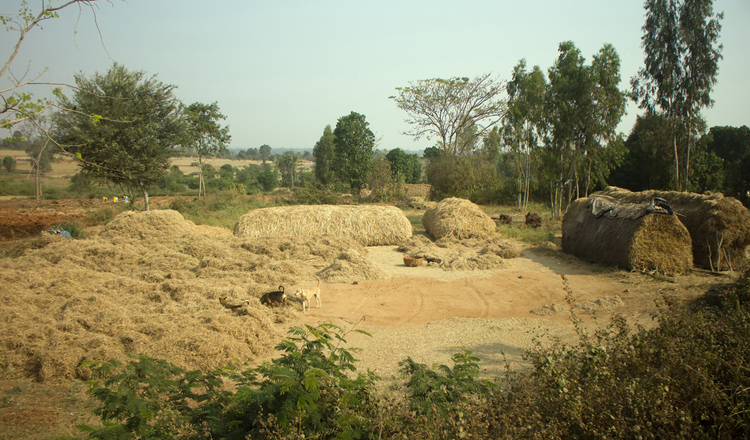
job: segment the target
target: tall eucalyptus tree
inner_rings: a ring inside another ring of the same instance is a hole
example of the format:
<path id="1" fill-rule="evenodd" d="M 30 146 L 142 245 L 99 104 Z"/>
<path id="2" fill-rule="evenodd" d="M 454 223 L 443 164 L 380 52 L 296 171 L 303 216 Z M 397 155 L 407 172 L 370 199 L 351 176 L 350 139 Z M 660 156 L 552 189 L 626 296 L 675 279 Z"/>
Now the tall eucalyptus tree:
<path id="1" fill-rule="evenodd" d="M 686 190 L 689 180 L 692 145 L 701 123 L 700 109 L 714 105 L 710 95 L 718 77 L 718 63 L 722 58 L 722 46 L 718 41 L 723 13 L 714 14 L 712 0 L 646 0 L 646 21 L 643 27 L 642 45 L 645 55 L 644 65 L 631 80 L 632 99 L 649 112 L 663 111 L 670 123 L 672 150 L 674 165 L 674 190 Z M 681 133 L 688 135 L 681 140 Z"/>
<path id="2" fill-rule="evenodd" d="M 537 65 L 529 72 L 526 68 L 526 62 L 523 58 L 515 67 L 511 79 L 506 88 L 508 96 L 508 108 L 503 120 L 502 138 L 508 149 L 517 173 L 517 196 L 518 207 L 525 210 L 527 208 L 531 186 L 533 163 L 536 159 L 536 150 L 540 145 L 546 133 L 546 124 L 544 114 L 544 105 L 548 87 L 546 79 L 541 69 Z"/>

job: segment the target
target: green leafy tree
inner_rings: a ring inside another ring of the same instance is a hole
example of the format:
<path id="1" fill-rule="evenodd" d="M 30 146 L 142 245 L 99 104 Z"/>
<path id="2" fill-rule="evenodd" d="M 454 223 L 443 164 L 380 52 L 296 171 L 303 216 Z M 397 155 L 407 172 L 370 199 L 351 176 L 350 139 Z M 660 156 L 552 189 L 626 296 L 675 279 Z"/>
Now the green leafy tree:
<path id="1" fill-rule="evenodd" d="M 490 163 L 497 164 L 501 156 L 501 146 L 502 140 L 500 128 L 495 125 L 490 131 L 482 140 L 482 147 L 481 154 L 487 157 Z"/>
<path id="2" fill-rule="evenodd" d="M 179 102 L 173 95 L 174 86 L 164 84 L 154 77 L 146 78 L 143 71 L 132 72 L 117 63 L 105 74 L 97 73 L 89 79 L 82 74 L 75 76 L 77 87 L 73 100 L 61 99 L 61 106 L 69 111 L 60 113 L 57 121 L 61 140 L 75 155 L 83 172 L 129 189 L 138 189 L 144 197 L 147 211 L 149 207 L 148 193 L 149 187 L 162 178 L 169 166 L 170 155 L 174 147 L 185 139 L 186 128 L 179 114 Z"/>
<path id="3" fill-rule="evenodd" d="M 2 163 L 8 174 L 9 174 L 13 173 L 16 169 L 17 165 L 17 161 L 11 156 L 5 156 L 3 159 Z"/>
<path id="4" fill-rule="evenodd" d="M 397 203 L 402 201 L 406 194 L 406 188 L 404 185 L 404 175 L 400 173 L 394 173 L 392 170 L 391 163 L 385 156 L 372 161 L 372 167 L 367 177 L 366 182 L 371 192 L 366 198 L 368 202 L 376 202 Z"/>
<path id="5" fill-rule="evenodd" d="M 663 114 L 648 113 L 638 116 L 634 125 L 624 144 L 625 153 L 622 162 L 613 172 L 609 183 L 633 191 L 642 191 L 651 189 L 666 190 L 671 187 L 673 181 L 673 171 L 669 146 L 671 137 L 668 119 Z"/>
<path id="6" fill-rule="evenodd" d="M 417 140 L 423 137 L 430 139 L 434 137 L 438 139 L 439 147 L 445 152 L 452 155 L 470 153 L 478 140 L 482 137 L 499 121 L 505 111 L 505 105 L 500 96 L 504 88 L 502 83 L 485 74 L 472 79 L 457 77 L 446 79 L 431 79 L 414 82 L 407 87 L 397 88 L 398 95 L 391 97 L 400 109 L 406 111 L 409 117 L 406 121 L 414 128 L 405 134 L 413 136 Z"/>
<path id="7" fill-rule="evenodd" d="M 233 168 L 231 164 L 225 164 L 220 167 L 219 172 L 220 178 L 226 180 L 233 180 L 235 176 L 235 171 L 234 166 Z"/>
<path id="8" fill-rule="evenodd" d="M 294 188 L 297 181 L 297 168 L 299 164 L 299 158 L 296 154 L 289 152 L 277 157 L 276 165 L 281 175 L 282 186 L 292 188 Z"/>
<path id="9" fill-rule="evenodd" d="M 422 173 L 422 166 L 417 155 L 415 154 L 408 154 L 398 148 L 396 148 L 387 153 L 386 158 L 390 163 L 391 172 L 395 175 L 403 175 L 406 183 L 414 184 L 419 183 Z"/>
<path id="10" fill-rule="evenodd" d="M 203 158 L 212 156 L 226 150 L 226 145 L 231 139 L 228 126 L 221 127 L 219 121 L 227 118 L 221 113 L 217 103 L 205 104 L 199 102 L 195 102 L 184 109 L 184 113 L 187 126 L 187 146 L 193 150 L 198 155 L 199 171 L 199 188 L 198 197 L 202 194 L 205 200 L 205 186 L 202 172 Z"/>
<path id="11" fill-rule="evenodd" d="M 69 189 L 80 196 L 93 196 L 95 193 L 95 188 L 93 179 L 89 175 L 79 172 L 72 176 L 69 187 Z"/>
<path id="12" fill-rule="evenodd" d="M 350 186 L 353 191 L 359 192 L 366 178 L 371 166 L 371 161 L 375 144 L 375 138 L 364 115 L 352 111 L 349 115 L 339 118 L 334 133 L 334 141 L 335 153 L 333 165 L 338 179 Z"/>
<path id="13" fill-rule="evenodd" d="M 519 208 L 526 210 L 528 205 L 534 164 L 537 160 L 537 150 L 546 134 L 547 128 L 544 111 L 546 97 L 548 90 L 548 85 L 544 74 L 540 68 L 536 65 L 530 73 L 526 68 L 526 61 L 522 58 L 514 69 L 512 77 L 506 88 L 508 95 L 508 110 L 503 119 L 502 137 L 509 150 L 509 156 L 515 166 L 516 174 L 517 203 Z"/>
<path id="14" fill-rule="evenodd" d="M 631 80 L 632 96 L 639 106 L 650 112 L 662 111 L 670 122 L 671 146 L 674 163 L 674 189 L 681 190 L 688 188 L 691 149 L 701 123 L 700 110 L 714 105 L 710 95 L 717 80 L 722 47 L 718 42 L 723 14 L 713 14 L 713 0 L 647 0 L 645 4 L 646 21 L 643 27 L 642 46 L 645 53 L 645 65 Z"/>
<path id="15" fill-rule="evenodd" d="M 708 134 L 702 140 L 708 151 L 713 153 L 724 161 L 724 179 L 723 190 L 726 195 L 734 197 L 742 201 L 745 206 L 750 206 L 750 128 L 746 126 L 739 127 L 721 126 L 715 126 L 710 129 Z"/>
<path id="16" fill-rule="evenodd" d="M 264 165 L 262 169 L 257 176 L 257 180 L 261 187 L 263 191 L 268 192 L 272 191 L 279 185 L 279 181 L 278 172 L 270 166 Z"/>
<path id="17" fill-rule="evenodd" d="M 582 188 L 586 197 L 596 180 L 603 181 L 619 158 L 619 136 L 616 132 L 616 127 L 625 111 L 626 93 L 617 88 L 620 81 L 619 68 L 620 64 L 619 57 L 611 45 L 605 44 L 594 58 L 591 65 L 586 65 L 584 58 L 572 41 L 560 43 L 558 60 L 549 70 L 548 118 L 552 140 L 547 145 L 550 150 L 551 161 L 557 169 L 549 175 L 557 174 L 551 186 L 553 190 L 553 213 L 558 216 L 562 215 L 565 185 L 567 188 L 567 201 L 580 197 Z"/>
<path id="18" fill-rule="evenodd" d="M 480 155 L 458 156 L 443 154 L 435 159 L 431 159 L 425 170 L 427 181 L 431 184 L 430 195 L 430 200 L 441 200 L 448 197 L 466 198 L 476 203 L 489 203 L 496 199 L 497 191 L 500 186 L 499 178 L 494 165 Z"/>
<path id="19" fill-rule="evenodd" d="M 429 147 L 424 150 L 423 153 L 423 157 L 427 159 L 431 159 L 440 158 L 442 149 L 441 151 L 439 148 L 432 146 L 434 147 Z"/>
<path id="20" fill-rule="evenodd" d="M 333 131 L 330 125 L 326 125 L 324 132 L 319 141 L 314 145 L 313 152 L 315 166 L 314 170 L 316 179 L 321 184 L 326 185 L 332 183 L 335 179 L 335 171 L 333 167 L 335 148 Z"/>
<path id="21" fill-rule="evenodd" d="M 269 160 L 271 156 L 271 152 L 272 148 L 269 145 L 265 144 L 259 148 L 259 155 L 264 165 L 268 159 Z"/>

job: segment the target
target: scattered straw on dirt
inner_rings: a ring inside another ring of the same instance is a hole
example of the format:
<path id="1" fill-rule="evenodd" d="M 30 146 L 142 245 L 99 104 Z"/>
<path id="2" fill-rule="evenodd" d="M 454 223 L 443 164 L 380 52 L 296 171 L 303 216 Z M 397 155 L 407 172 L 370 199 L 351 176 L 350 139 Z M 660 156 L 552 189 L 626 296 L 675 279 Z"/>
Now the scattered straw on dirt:
<path id="1" fill-rule="evenodd" d="M 736 199 L 717 193 L 698 194 L 694 193 L 669 191 L 655 191 L 633 192 L 615 187 L 609 187 L 603 191 L 593 194 L 608 196 L 625 203 L 649 203 L 655 197 L 664 198 L 677 214 L 680 221 L 687 227 L 692 239 L 692 248 L 694 263 L 707 269 L 724 270 L 728 269 L 741 270 L 750 266 L 747 255 L 747 249 L 750 244 L 750 211 Z"/>
<path id="2" fill-rule="evenodd" d="M 284 237 L 292 237 L 305 240 L 323 237 L 333 237 L 341 239 L 354 240 L 365 246 L 396 245 L 412 236 L 412 225 L 401 210 L 393 206 L 377 205 L 356 205 L 350 206 L 330 205 L 295 206 L 258 209 L 242 216 L 234 227 L 234 234 L 243 238 Z"/>
<path id="3" fill-rule="evenodd" d="M 320 272 L 320 277 L 330 283 L 349 283 L 363 281 L 384 280 L 389 276 L 379 268 L 374 262 L 369 259 L 364 251 L 358 251 L 353 249 L 349 249 L 340 254 L 329 267 Z"/>
<path id="4" fill-rule="evenodd" d="M 626 269 L 633 269 L 670 274 L 685 273 L 692 267 L 691 239 L 687 230 L 674 214 L 646 213 L 646 204 L 625 204 L 604 196 L 593 196 L 589 198 L 578 199 L 569 206 L 563 220 L 562 248 L 565 252 L 592 261 L 616 265 Z"/>
<path id="5" fill-rule="evenodd" d="M 466 239 L 473 238 L 484 239 L 491 238 L 496 232 L 496 223 L 476 205 L 468 200 L 456 198 L 448 198 L 439 202 L 435 207 L 427 209 L 422 219 L 422 223 L 428 233 L 436 239 L 440 239 L 444 237 L 453 237 L 459 239 Z"/>
<path id="6" fill-rule="evenodd" d="M 423 235 L 416 235 L 399 246 L 399 251 L 409 255 L 423 257 L 425 258 L 427 267 L 440 267 L 445 270 L 482 270 L 493 269 L 501 267 L 504 259 L 518 258 L 521 252 L 521 245 L 516 242 L 506 240 L 496 237 L 486 240 L 471 239 L 465 240 L 458 240 L 450 236 L 441 239 L 434 242 Z"/>
<path id="7" fill-rule="evenodd" d="M 87 360 L 126 359 L 127 354 L 144 353 L 167 360 L 188 369 L 208 369 L 237 362 L 252 361 L 269 350 L 283 337 L 274 330 L 273 323 L 292 321 L 298 312 L 293 306 L 270 309 L 260 304 L 257 298 L 283 284 L 290 292 L 295 285 L 307 283 L 316 272 L 331 265 L 334 258 L 344 252 L 363 252 L 363 247 L 357 242 L 340 239 L 326 239 L 301 243 L 291 239 L 242 239 L 221 228 L 197 227 L 174 211 L 124 212 L 94 236 L 80 240 L 52 240 L 41 249 L 27 249 L 17 258 L 0 260 L 0 317 L 0 332 L 6 335 L 0 349 L 0 367 L 7 372 L 43 381 L 88 377 L 89 371 L 81 365 Z M 221 307 L 220 296 L 233 303 L 250 302 L 238 312 Z M 357 272 L 359 263 L 349 259 L 350 271 Z"/>

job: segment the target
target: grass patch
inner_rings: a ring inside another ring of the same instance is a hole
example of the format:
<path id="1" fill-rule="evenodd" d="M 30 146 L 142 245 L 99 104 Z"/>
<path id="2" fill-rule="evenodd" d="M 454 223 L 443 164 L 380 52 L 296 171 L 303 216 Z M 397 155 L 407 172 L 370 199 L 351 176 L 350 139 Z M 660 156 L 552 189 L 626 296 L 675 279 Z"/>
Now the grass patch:
<path id="1" fill-rule="evenodd" d="M 232 229 L 242 215 L 256 209 L 268 207 L 269 205 L 251 196 L 241 195 L 231 192 L 216 192 L 208 195 L 205 199 L 194 197 L 184 197 L 176 198 L 169 204 L 169 208 L 180 212 L 184 218 L 197 224 L 224 227 Z"/>

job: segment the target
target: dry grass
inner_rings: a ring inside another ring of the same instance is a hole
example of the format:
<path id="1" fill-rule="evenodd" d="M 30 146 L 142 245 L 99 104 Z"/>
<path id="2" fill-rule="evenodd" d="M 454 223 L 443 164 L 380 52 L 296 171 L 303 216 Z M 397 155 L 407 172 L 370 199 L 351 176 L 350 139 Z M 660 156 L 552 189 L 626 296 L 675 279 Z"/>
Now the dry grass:
<path id="1" fill-rule="evenodd" d="M 126 359 L 127 354 L 143 353 L 172 362 L 185 368 L 206 370 L 238 362 L 252 361 L 272 348 L 282 336 L 275 333 L 272 323 L 290 321 L 297 313 L 293 307 L 269 309 L 257 301 L 262 294 L 283 285 L 289 290 L 329 265 L 336 256 L 361 249 L 359 243 L 333 239 L 302 243 L 287 239 L 244 239 L 233 236 L 228 229 L 196 226 L 174 211 L 124 212 L 98 233 L 81 240 L 54 240 L 41 249 L 27 249 L 22 256 L 0 260 L 0 317 L 0 332 L 5 335 L 0 350 L 0 368 L 11 376 L 30 377 L 40 381 L 57 381 L 69 378 L 87 378 L 90 372 L 82 364 L 88 360 Z M 236 313 L 221 306 L 219 297 L 226 297 L 234 304 L 248 299 L 248 305 Z M 368 261 L 350 262 L 353 271 Z"/>
<path id="2" fill-rule="evenodd" d="M 676 215 L 662 214 L 644 214 L 645 204 L 630 204 L 620 203 L 608 197 L 599 196 L 588 198 L 578 199 L 569 206 L 563 221 L 562 247 L 564 251 L 582 258 L 597 262 L 616 265 L 628 269 L 635 269 L 670 274 L 686 273 L 692 266 L 691 238 L 687 230 L 678 219 Z"/>
<path id="3" fill-rule="evenodd" d="M 393 206 L 377 205 L 359 205 L 349 206 L 317 205 L 301 206 L 277 207 L 254 210 L 240 218 L 234 228 L 234 234 L 240 237 L 253 239 L 267 237 L 289 237 L 307 239 L 329 237 L 356 241 L 365 246 L 396 245 L 412 236 L 412 225 L 401 210 Z"/>
<path id="4" fill-rule="evenodd" d="M 655 196 L 666 200 L 688 230 L 692 239 L 692 251 L 695 264 L 708 269 L 724 270 L 729 269 L 740 270 L 750 265 L 746 251 L 750 243 L 750 211 L 734 198 L 724 196 L 720 193 L 697 194 L 685 192 L 665 191 L 655 191 L 633 192 L 615 187 L 609 187 L 603 191 L 595 194 L 608 196 L 625 203 L 649 203 Z"/>
<path id="5" fill-rule="evenodd" d="M 487 270 L 502 267 L 503 260 L 520 257 L 521 252 L 521 246 L 518 242 L 506 240 L 497 237 L 487 240 L 470 239 L 464 240 L 458 240 L 452 237 L 446 237 L 434 242 L 423 235 L 416 235 L 400 246 L 398 250 L 412 256 L 424 257 L 429 267 L 438 267 L 448 271 L 455 270 Z"/>
<path id="6" fill-rule="evenodd" d="M 476 205 L 468 200 L 456 198 L 448 198 L 439 202 L 434 207 L 427 209 L 422 219 L 426 231 L 436 239 L 447 237 L 453 237 L 457 239 L 467 239 L 471 238 L 486 239 L 493 237 L 496 232 L 496 223 Z"/>

